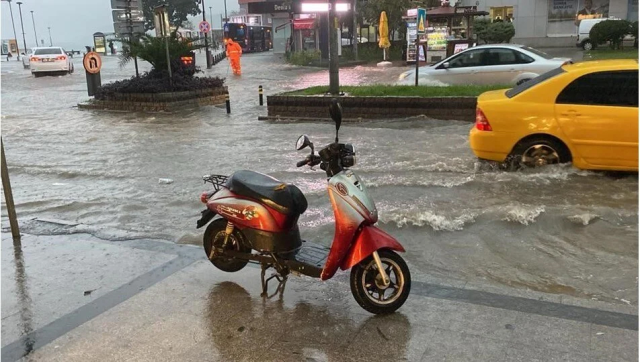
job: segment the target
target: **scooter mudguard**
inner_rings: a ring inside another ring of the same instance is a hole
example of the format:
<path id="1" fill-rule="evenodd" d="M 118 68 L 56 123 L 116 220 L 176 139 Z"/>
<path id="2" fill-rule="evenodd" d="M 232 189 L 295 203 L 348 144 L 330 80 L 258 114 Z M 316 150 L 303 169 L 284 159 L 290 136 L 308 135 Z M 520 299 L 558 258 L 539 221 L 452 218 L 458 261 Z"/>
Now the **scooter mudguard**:
<path id="1" fill-rule="evenodd" d="M 216 213 L 207 208 L 201 212 L 202 216 L 200 220 L 197 221 L 197 227 L 198 229 L 204 226 L 216 216 Z"/>
<path id="2" fill-rule="evenodd" d="M 394 238 L 380 229 L 374 226 L 364 226 L 356 240 L 351 246 L 342 263 L 341 268 L 343 270 L 348 270 L 369 256 L 375 251 L 382 249 L 389 249 L 402 252 L 406 251 L 399 242 Z"/>

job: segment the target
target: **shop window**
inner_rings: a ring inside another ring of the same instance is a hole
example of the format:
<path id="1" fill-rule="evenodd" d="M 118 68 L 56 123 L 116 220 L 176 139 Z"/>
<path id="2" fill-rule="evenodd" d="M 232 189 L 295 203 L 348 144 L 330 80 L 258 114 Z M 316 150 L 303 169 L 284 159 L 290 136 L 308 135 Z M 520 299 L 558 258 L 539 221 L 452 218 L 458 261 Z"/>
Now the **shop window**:
<path id="1" fill-rule="evenodd" d="M 513 6 L 508 6 L 504 7 L 491 7 L 490 10 L 490 15 L 491 19 L 493 22 L 498 21 L 504 21 L 513 22 Z"/>

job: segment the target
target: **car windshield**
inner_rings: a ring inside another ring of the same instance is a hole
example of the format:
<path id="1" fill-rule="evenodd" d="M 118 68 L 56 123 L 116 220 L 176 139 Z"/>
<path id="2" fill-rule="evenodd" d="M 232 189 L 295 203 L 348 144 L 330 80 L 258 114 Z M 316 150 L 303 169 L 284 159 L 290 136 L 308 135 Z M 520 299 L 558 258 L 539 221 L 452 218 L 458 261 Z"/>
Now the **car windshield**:
<path id="1" fill-rule="evenodd" d="M 557 68 L 542 74 L 537 77 L 523 83 L 511 89 L 507 90 L 505 94 L 508 98 L 512 98 L 525 91 L 531 88 L 540 83 L 566 72 L 561 66 Z"/>
<path id="2" fill-rule="evenodd" d="M 539 56 L 546 59 L 551 59 L 554 58 L 550 55 L 546 53 L 533 48 L 527 46 L 523 46 L 522 49 L 523 49 Z"/>
<path id="3" fill-rule="evenodd" d="M 62 54 L 62 50 L 59 48 L 39 48 L 41 49 L 36 49 L 34 54 L 37 55 L 49 55 Z"/>

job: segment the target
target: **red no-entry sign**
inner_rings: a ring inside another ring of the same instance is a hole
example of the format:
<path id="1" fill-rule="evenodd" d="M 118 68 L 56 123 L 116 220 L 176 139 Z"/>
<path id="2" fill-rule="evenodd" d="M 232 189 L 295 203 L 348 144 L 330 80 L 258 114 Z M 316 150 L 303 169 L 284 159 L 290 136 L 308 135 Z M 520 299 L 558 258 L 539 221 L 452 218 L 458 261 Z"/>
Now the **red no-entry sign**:
<path id="1" fill-rule="evenodd" d="M 209 32 L 211 28 L 209 23 L 206 21 L 201 21 L 199 24 L 199 28 L 200 32 L 204 33 L 208 33 Z"/>

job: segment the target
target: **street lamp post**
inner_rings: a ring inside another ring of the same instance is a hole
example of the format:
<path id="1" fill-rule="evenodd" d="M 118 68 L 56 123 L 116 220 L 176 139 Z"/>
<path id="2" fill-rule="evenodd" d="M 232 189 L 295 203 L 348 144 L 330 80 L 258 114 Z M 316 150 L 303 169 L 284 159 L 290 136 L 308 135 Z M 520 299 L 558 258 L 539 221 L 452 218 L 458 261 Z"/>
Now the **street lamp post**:
<path id="1" fill-rule="evenodd" d="M 328 27 L 329 33 L 329 91 L 331 95 L 339 95 L 339 72 L 338 49 L 337 20 L 336 15 L 336 0 L 330 0 L 328 13 L 329 17 Z"/>
<path id="2" fill-rule="evenodd" d="M 211 42 L 212 48 L 214 47 L 213 30 L 213 17 L 212 8 L 211 6 L 209 7 L 210 11 L 209 15 L 210 21 L 210 28 Z"/>
<path id="3" fill-rule="evenodd" d="M 52 28 L 48 27 L 48 29 L 50 40 L 50 46 L 52 46 L 52 42 L 51 33 L 50 29 Z"/>
<path id="4" fill-rule="evenodd" d="M 12 24 L 14 35 L 15 41 L 16 39 L 17 55 L 17 61 L 20 61 L 20 54 L 17 37 L 15 27 L 13 13 L 12 14 L 11 0 L 6 0 L 9 4 L 10 12 L 11 16 Z"/>
<path id="5" fill-rule="evenodd" d="M 212 66 L 211 61 L 209 54 L 209 50 L 208 37 L 206 33 L 205 32 L 204 37 L 205 47 L 205 51 L 206 59 L 207 69 L 211 69 Z M 206 23 L 205 4 L 205 0 L 202 0 L 202 9 L 203 21 L 205 21 Z M 211 32 L 211 23 L 209 27 L 209 32 Z"/>
<path id="6" fill-rule="evenodd" d="M 35 44 L 36 48 L 38 45 L 38 40 L 36 28 L 35 24 L 34 15 L 34 11 L 30 11 L 32 16 L 32 21 L 34 30 Z"/>
<path id="7" fill-rule="evenodd" d="M 19 12 L 20 16 L 21 24 L 23 39 L 24 50 L 26 54 L 27 45 L 26 47 L 26 41 L 24 29 L 23 22 L 22 14 L 21 9 L 22 2 L 17 2 L 17 3 L 19 7 Z"/>

